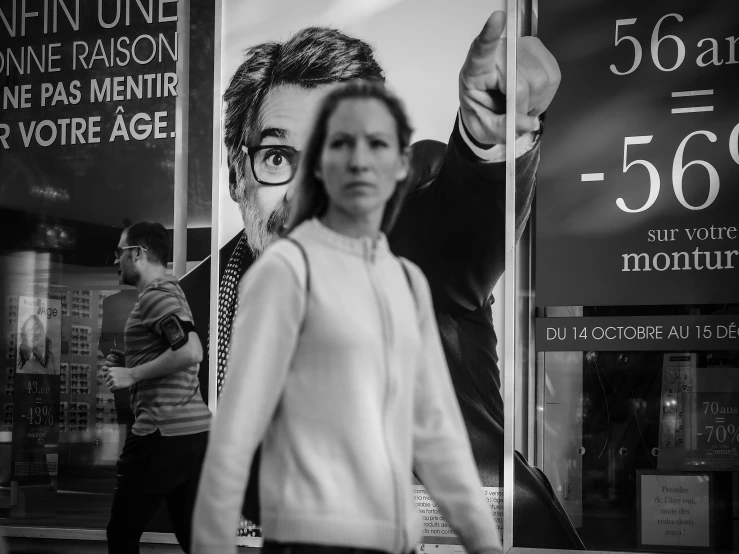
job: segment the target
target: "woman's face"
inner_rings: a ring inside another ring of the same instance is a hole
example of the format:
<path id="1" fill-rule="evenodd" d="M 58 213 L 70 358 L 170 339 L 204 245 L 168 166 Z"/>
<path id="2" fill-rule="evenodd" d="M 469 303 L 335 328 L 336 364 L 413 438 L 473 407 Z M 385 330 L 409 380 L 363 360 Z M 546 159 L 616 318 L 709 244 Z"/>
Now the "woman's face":
<path id="1" fill-rule="evenodd" d="M 25 341 L 35 349 L 44 346 L 44 329 L 35 319 L 31 318 L 25 323 L 24 328 Z"/>
<path id="2" fill-rule="evenodd" d="M 327 132 L 316 174 L 323 182 L 332 207 L 354 217 L 379 216 L 378 224 L 381 220 L 385 205 L 394 192 L 397 182 L 406 177 L 408 165 L 408 154 L 400 150 L 396 122 L 384 103 L 373 98 L 365 99 L 347 99 L 340 102 L 327 122 Z"/>

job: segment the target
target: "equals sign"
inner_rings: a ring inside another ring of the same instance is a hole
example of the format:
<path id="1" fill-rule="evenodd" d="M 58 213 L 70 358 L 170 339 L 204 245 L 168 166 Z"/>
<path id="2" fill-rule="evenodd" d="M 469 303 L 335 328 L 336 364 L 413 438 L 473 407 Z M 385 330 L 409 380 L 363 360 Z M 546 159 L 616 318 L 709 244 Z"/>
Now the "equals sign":
<path id="1" fill-rule="evenodd" d="M 581 174 L 581 181 L 584 182 L 590 182 L 603 181 L 604 179 L 604 173 L 590 173 L 586 174 Z"/>
<path id="2" fill-rule="evenodd" d="M 721 417 L 721 418 L 716 417 L 718 418 L 715 418 L 715 422 L 718 423 L 724 423 L 725 419 L 726 418 Z"/>
<path id="3" fill-rule="evenodd" d="M 38 398 L 35 399 L 35 404 L 40 405 L 42 404 L 42 399 Z"/>
<path id="4" fill-rule="evenodd" d="M 698 97 L 699 96 L 713 96 L 713 88 L 708 90 L 700 90 L 676 92 L 671 93 L 672 98 Z M 685 108 L 678 108 L 670 110 L 672 114 L 676 114 L 693 113 L 713 111 L 713 105 L 708 106 L 700 106 Z"/>

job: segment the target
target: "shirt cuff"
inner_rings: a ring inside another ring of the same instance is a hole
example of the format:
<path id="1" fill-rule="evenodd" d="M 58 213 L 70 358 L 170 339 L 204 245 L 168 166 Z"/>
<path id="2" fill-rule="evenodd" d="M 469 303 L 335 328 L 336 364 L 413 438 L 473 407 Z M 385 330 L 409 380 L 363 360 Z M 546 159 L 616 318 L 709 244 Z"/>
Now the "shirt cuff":
<path id="1" fill-rule="evenodd" d="M 504 162 L 506 153 L 506 144 L 498 144 L 486 149 L 476 146 L 468 134 L 461 118 L 461 112 L 458 112 L 458 128 L 462 138 L 472 153 L 485 162 Z M 535 145 L 537 141 L 536 132 L 530 132 L 522 135 L 516 139 L 515 150 L 517 158 L 529 152 Z"/>

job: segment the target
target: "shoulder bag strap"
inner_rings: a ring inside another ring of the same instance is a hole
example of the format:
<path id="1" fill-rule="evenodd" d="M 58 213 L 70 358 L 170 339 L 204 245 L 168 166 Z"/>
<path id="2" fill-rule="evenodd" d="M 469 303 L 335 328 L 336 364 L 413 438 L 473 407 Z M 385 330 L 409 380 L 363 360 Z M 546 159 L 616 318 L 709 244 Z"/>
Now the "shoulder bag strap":
<path id="1" fill-rule="evenodd" d="M 411 291 L 416 309 L 417 315 L 419 310 L 419 304 L 415 289 L 413 285 L 412 279 L 405 259 L 401 257 L 398 257 L 406 279 L 409 287 Z"/>
<path id="2" fill-rule="evenodd" d="M 301 243 L 293 237 L 288 236 L 284 238 L 296 246 L 300 252 L 304 260 L 306 269 L 306 295 L 305 310 L 302 323 L 301 324 L 301 334 L 305 324 L 305 320 L 307 315 L 307 311 L 310 291 L 311 276 L 310 271 L 310 267 L 307 254 L 305 249 Z"/>

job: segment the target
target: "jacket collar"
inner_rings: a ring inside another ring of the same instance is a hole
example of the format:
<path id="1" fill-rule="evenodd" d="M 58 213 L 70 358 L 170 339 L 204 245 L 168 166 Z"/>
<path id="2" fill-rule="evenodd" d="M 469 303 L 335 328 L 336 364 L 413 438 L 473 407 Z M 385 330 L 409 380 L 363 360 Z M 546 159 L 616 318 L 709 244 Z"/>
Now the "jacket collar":
<path id="1" fill-rule="evenodd" d="M 327 245 L 364 258 L 372 262 L 376 259 L 391 255 L 387 239 L 384 233 L 380 232 L 377 237 L 367 237 L 355 238 L 344 235 L 333 230 L 324 225 L 318 218 L 313 218 L 303 224 L 311 237 Z"/>

